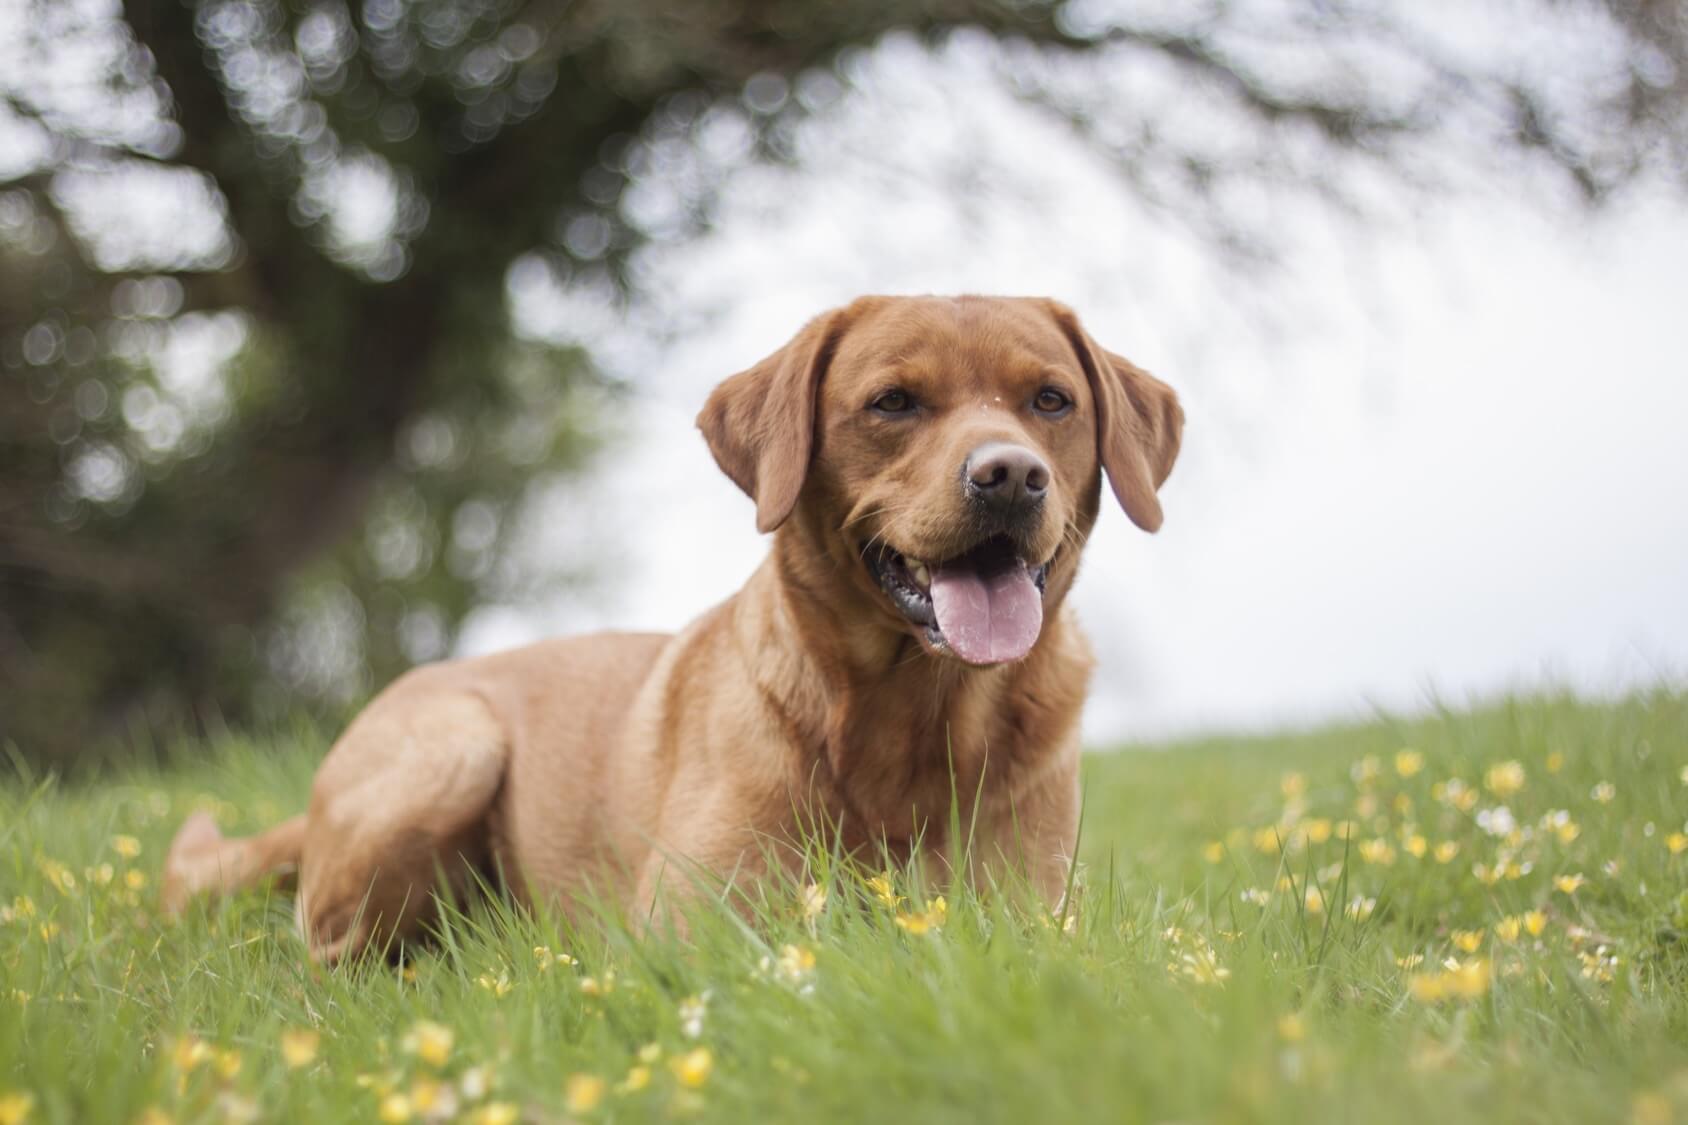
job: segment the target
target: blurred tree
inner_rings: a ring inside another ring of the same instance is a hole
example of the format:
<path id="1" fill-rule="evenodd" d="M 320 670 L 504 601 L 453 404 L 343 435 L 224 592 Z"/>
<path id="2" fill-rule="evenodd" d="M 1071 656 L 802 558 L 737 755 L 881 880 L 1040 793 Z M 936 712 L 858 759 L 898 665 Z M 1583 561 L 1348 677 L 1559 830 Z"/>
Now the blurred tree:
<path id="1" fill-rule="evenodd" d="M 1222 202 L 1229 185 L 1276 174 L 1319 196 L 1341 194 L 1321 163 L 1358 159 L 1397 182 L 1435 176 L 1431 153 L 1497 170 L 1542 163 L 1597 203 L 1650 168 L 1680 179 L 1688 160 L 1685 8 L 1672 0 L 1539 0 L 1456 21 L 1407 3 L 1109 5 L 1022 0 L 705 0 L 682 6 L 646 0 L 148 0 L 0 0 L 0 734 L 34 757 L 65 755 L 136 722 L 248 717 L 269 698 L 351 699 L 412 661 L 443 654 L 472 604 L 567 577 L 568 559 L 525 573 L 509 562 L 529 495 L 583 463 L 618 392 L 580 350 L 542 343 L 514 329 L 509 303 L 525 286 L 625 286 L 628 255 L 643 239 L 676 237 L 708 220 L 712 136 L 737 131 L 763 160 L 788 158 L 792 123 L 846 85 L 830 67 L 838 53 L 898 27 L 930 39 L 967 26 L 994 37 L 1002 79 L 1119 159 L 1122 186 L 1183 215 L 1223 253 L 1248 249 Z M 1210 114 L 1209 127 L 1184 131 L 1132 113 L 1121 80 L 1160 72 Z M 1569 72 L 1530 38 L 1547 25 L 1576 46 Z M 636 190 L 660 184 L 664 208 Z"/>

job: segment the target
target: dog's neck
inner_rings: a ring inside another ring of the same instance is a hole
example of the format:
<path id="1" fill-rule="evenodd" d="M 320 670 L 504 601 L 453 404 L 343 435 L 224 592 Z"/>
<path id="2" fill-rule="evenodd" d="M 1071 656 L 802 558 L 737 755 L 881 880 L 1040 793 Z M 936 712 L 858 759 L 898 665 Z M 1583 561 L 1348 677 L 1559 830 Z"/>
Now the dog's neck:
<path id="1" fill-rule="evenodd" d="M 952 792 L 969 798 L 981 781 L 1009 783 L 1017 766 L 1071 732 L 1044 729 L 1052 694 L 1074 697 L 1067 713 L 1077 716 L 1090 660 L 1082 638 L 1065 623 L 1058 603 L 1049 605 L 1042 636 L 1024 661 L 985 669 L 928 653 L 909 632 L 896 629 L 850 568 L 861 563 L 830 544 L 813 542 L 814 530 L 790 523 L 776 534 L 771 554 L 731 604 L 738 647 L 766 701 L 779 713 L 797 759 L 789 767 L 834 792 L 846 813 L 873 832 L 892 836 L 909 831 L 911 803 L 927 818 L 948 810 Z"/>

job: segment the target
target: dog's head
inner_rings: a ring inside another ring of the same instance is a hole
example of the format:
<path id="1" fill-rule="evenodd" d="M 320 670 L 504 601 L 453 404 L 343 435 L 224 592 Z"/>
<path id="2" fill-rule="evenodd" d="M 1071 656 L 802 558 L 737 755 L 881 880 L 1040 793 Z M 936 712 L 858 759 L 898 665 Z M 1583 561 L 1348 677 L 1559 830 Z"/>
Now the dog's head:
<path id="1" fill-rule="evenodd" d="M 715 388 L 698 420 L 718 464 L 756 503 L 758 528 L 769 532 L 791 521 L 830 556 L 867 613 L 914 637 L 931 652 L 982 665 L 1021 659 L 1039 637 L 1046 602 L 1059 603 L 1076 573 L 1077 556 L 1096 518 L 1103 470 L 1121 506 L 1136 525 L 1152 533 L 1163 521 L 1157 490 L 1169 474 L 1180 444 L 1183 415 L 1171 388 L 1093 342 L 1067 308 L 1041 298 L 865 298 L 813 320 L 780 351 Z"/>

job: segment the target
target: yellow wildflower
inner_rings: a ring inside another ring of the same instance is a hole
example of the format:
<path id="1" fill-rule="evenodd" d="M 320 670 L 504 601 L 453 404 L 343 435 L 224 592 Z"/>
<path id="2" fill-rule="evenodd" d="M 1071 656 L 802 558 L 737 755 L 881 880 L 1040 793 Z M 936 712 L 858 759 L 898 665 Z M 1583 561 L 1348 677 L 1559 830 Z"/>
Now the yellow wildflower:
<path id="1" fill-rule="evenodd" d="M 1407 853 L 1415 858 L 1423 858 L 1428 850 L 1428 843 L 1425 837 L 1420 834 L 1412 833 L 1403 840 L 1402 847 Z"/>
<path id="2" fill-rule="evenodd" d="M 1450 959 L 1440 972 L 1414 974 L 1409 981 L 1409 991 L 1414 1000 L 1431 1005 L 1445 999 L 1474 999 L 1488 992 L 1492 979 L 1491 963 L 1485 959 L 1474 959 L 1463 963 Z"/>
<path id="3" fill-rule="evenodd" d="M 1416 973 L 1409 980 L 1409 992 L 1413 999 L 1421 1003 L 1430 1004 L 1437 1003 L 1447 995 L 1447 988 L 1444 973 Z"/>
<path id="4" fill-rule="evenodd" d="M 214 1064 L 219 1076 L 225 1079 L 231 1079 L 238 1075 L 242 1066 L 242 1058 L 238 1050 L 230 1048 L 218 1048 L 214 1053 Z"/>
<path id="5" fill-rule="evenodd" d="M 816 961 L 813 951 L 801 946 L 786 944 L 781 948 L 777 964 L 780 975 L 789 981 L 796 982 L 809 974 L 814 968 Z"/>
<path id="6" fill-rule="evenodd" d="M 1298 1013 L 1291 1012 L 1280 1016 L 1277 1022 L 1277 1031 L 1280 1037 L 1287 1042 L 1293 1043 L 1302 1041 L 1306 1035 L 1306 1025 L 1302 1016 Z"/>
<path id="7" fill-rule="evenodd" d="M 639 1049 L 637 1056 L 640 1062 L 648 1065 L 656 1063 L 662 1056 L 662 1048 L 660 1044 L 653 1042 L 646 1044 Z"/>
<path id="8" fill-rule="evenodd" d="M 510 1102 L 492 1102 L 479 1108 L 470 1118 L 472 1125 L 515 1125 L 520 1116 L 518 1107 Z"/>
<path id="9" fill-rule="evenodd" d="M 670 1068 L 681 1085 L 690 1089 L 700 1088 L 707 1082 L 713 1068 L 713 1055 L 707 1047 L 698 1047 L 670 1061 Z"/>
<path id="10" fill-rule="evenodd" d="M 1326 818 L 1313 818 L 1306 821 L 1302 826 L 1305 835 L 1308 842 L 1314 844 L 1321 844 L 1328 840 L 1332 833 L 1332 822 Z"/>
<path id="11" fill-rule="evenodd" d="M 381 1099 L 378 1109 L 379 1120 L 390 1125 L 398 1125 L 409 1120 L 413 1113 L 411 1102 L 406 1095 L 398 1093 L 389 1093 Z"/>
<path id="12" fill-rule="evenodd" d="M 602 1101 L 608 1085 L 603 1078 L 595 1074 L 575 1073 L 567 1078 L 565 1086 L 565 1107 L 571 1114 L 584 1114 L 593 1111 Z"/>
<path id="13" fill-rule="evenodd" d="M 9 1092 L 0 1096 L 0 1125 L 21 1125 L 28 1120 L 33 1109 L 35 1100 L 32 1094 L 25 1092 Z"/>
<path id="14" fill-rule="evenodd" d="M 1474 931 L 1454 930 L 1451 935 L 1451 941 L 1456 948 L 1465 953 L 1474 953 L 1481 945 L 1486 932 L 1482 928 Z"/>
<path id="15" fill-rule="evenodd" d="M 1281 850 L 1284 841 L 1282 832 L 1275 826 L 1264 826 L 1254 831 L 1251 837 L 1253 846 L 1263 854 L 1275 854 Z"/>
<path id="16" fill-rule="evenodd" d="M 125 886 L 131 890 L 138 891 L 144 889 L 147 884 L 147 874 L 139 869 L 131 869 L 125 872 L 124 879 Z"/>
<path id="17" fill-rule="evenodd" d="M 928 901 L 924 912 L 918 914 L 899 912 L 895 919 L 897 925 L 912 934 L 921 935 L 941 929 L 947 917 L 947 903 L 942 895 Z"/>
<path id="18" fill-rule="evenodd" d="M 1666 846 L 1672 855 L 1678 855 L 1688 849 L 1688 835 L 1681 832 L 1674 832 L 1666 837 Z"/>
<path id="19" fill-rule="evenodd" d="M 1607 781 L 1601 781 L 1594 786 L 1590 793 L 1591 799 L 1602 804 L 1607 804 L 1615 799 L 1616 791 L 1615 786 Z"/>
<path id="20" fill-rule="evenodd" d="M 1531 936 L 1539 936 L 1544 931 L 1547 921 L 1545 914 L 1537 909 L 1525 913 L 1522 917 L 1522 922 L 1527 933 Z"/>
<path id="21" fill-rule="evenodd" d="M 1396 859 L 1396 852 L 1393 846 L 1386 840 L 1382 838 L 1374 838 L 1362 842 L 1358 849 L 1361 859 L 1367 863 L 1388 866 L 1393 864 Z"/>
<path id="22" fill-rule="evenodd" d="M 800 913 L 804 920 L 812 922 L 823 912 L 828 898 L 828 889 L 819 883 L 810 883 L 802 891 L 800 897 Z"/>
<path id="23" fill-rule="evenodd" d="M 212 1048 L 196 1036 L 189 1034 L 179 1037 L 176 1041 L 172 1051 L 172 1062 L 179 1071 L 190 1071 L 212 1058 Z"/>
<path id="24" fill-rule="evenodd" d="M 429 1077 L 419 1077 L 413 1084 L 409 1096 L 413 1111 L 424 1118 L 430 1120 L 450 1118 L 456 1114 L 459 1106 L 455 1089 L 450 1085 Z"/>
<path id="25" fill-rule="evenodd" d="M 1583 964 L 1582 977 L 1596 979 L 1602 982 L 1611 982 L 1614 978 L 1615 972 L 1620 960 L 1611 949 L 1604 945 L 1599 945 L 1592 951 L 1579 951 L 1578 956 Z"/>
<path id="26" fill-rule="evenodd" d="M 1375 794 L 1370 792 L 1363 792 L 1356 799 L 1354 803 L 1354 811 L 1356 816 L 1368 820 L 1376 816 L 1379 808 L 1378 800 Z"/>
<path id="27" fill-rule="evenodd" d="M 1168 966 L 1169 970 L 1182 975 L 1199 984 L 1221 984 L 1231 975 L 1230 970 L 1221 964 L 1211 949 L 1204 945 L 1182 952 L 1178 961 Z"/>
<path id="28" fill-rule="evenodd" d="M 37 856 L 36 863 L 38 870 L 62 893 L 68 895 L 76 889 L 77 883 L 74 874 L 62 863 L 54 859 Z"/>
<path id="29" fill-rule="evenodd" d="M 1221 841 L 1214 840 L 1205 844 L 1202 849 L 1202 856 L 1209 863 L 1216 864 L 1221 862 L 1225 855 L 1225 848 Z"/>
<path id="30" fill-rule="evenodd" d="M 533 963 L 538 966 L 539 973 L 549 973 L 551 965 L 573 965 L 577 962 L 566 953 L 552 953 L 549 946 L 533 946 Z"/>
<path id="31" fill-rule="evenodd" d="M 454 1045 L 454 1033 L 450 1028 L 436 1022 L 423 1020 L 416 1022 L 401 1043 L 405 1051 L 416 1055 L 429 1065 L 438 1068 L 443 1067 L 449 1059 Z"/>
<path id="32" fill-rule="evenodd" d="M 877 900 L 885 906 L 894 909 L 903 901 L 902 896 L 896 894 L 893 887 L 892 877 L 888 870 L 867 880 L 867 886 Z"/>
<path id="33" fill-rule="evenodd" d="M 1449 802 L 1452 806 L 1463 812 L 1469 812 L 1477 805 L 1479 794 L 1475 788 L 1467 786 L 1457 778 L 1450 782 Z"/>
<path id="34" fill-rule="evenodd" d="M 289 1069 L 298 1069 L 310 1065 L 316 1058 L 321 1038 L 320 1033 L 314 1030 L 289 1028 L 282 1032 L 280 1038 L 281 1051 L 284 1062 Z"/>
<path id="35" fill-rule="evenodd" d="M 626 1076 L 615 1088 L 617 1094 L 625 1094 L 634 1093 L 644 1089 L 650 1084 L 651 1072 L 647 1065 L 637 1064 L 630 1068 Z"/>
<path id="36" fill-rule="evenodd" d="M 136 858 L 141 854 L 142 848 L 138 839 L 129 835 L 114 835 L 111 841 L 112 848 L 122 857 L 128 859 Z"/>
<path id="37" fill-rule="evenodd" d="M 1445 974 L 1449 994 L 1458 998 L 1473 999 L 1482 995 L 1489 990 L 1492 978 L 1491 965 L 1487 959 L 1474 959 Z"/>
<path id="38" fill-rule="evenodd" d="M 1396 963 L 1400 968 L 1409 970 L 1414 969 L 1423 963 L 1425 957 L 1420 953 L 1414 953 L 1396 958 Z"/>
<path id="39" fill-rule="evenodd" d="M 1555 876 L 1553 881 L 1555 889 L 1567 895 L 1574 895 L 1586 882 L 1585 877 L 1579 873 Z"/>
<path id="40" fill-rule="evenodd" d="M 495 978 L 490 970 L 479 975 L 477 982 L 481 988 L 490 992 L 497 998 L 501 999 L 511 991 L 513 986 L 506 971 L 500 971 Z"/>
<path id="41" fill-rule="evenodd" d="M 1485 772 L 1484 786 L 1497 796 L 1503 798 L 1510 796 L 1526 786 L 1526 773 L 1522 764 L 1515 760 L 1508 760 L 1493 765 Z"/>
<path id="42" fill-rule="evenodd" d="M 1437 842 L 1433 850 L 1433 858 L 1439 863 L 1444 865 L 1451 862 L 1459 853 L 1460 847 L 1459 842 L 1448 840 Z"/>
<path id="43" fill-rule="evenodd" d="M 1376 908 L 1376 898 L 1357 896 L 1348 905 L 1345 910 L 1345 915 L 1353 920 L 1362 922 L 1370 918 Z"/>
<path id="44" fill-rule="evenodd" d="M 1522 920 L 1516 916 L 1507 916 L 1497 921 L 1494 928 L 1496 937 L 1500 940 L 1509 943 L 1516 942 L 1522 931 L 1523 925 Z"/>
<path id="45" fill-rule="evenodd" d="M 1398 775 L 1403 778 L 1409 778 L 1419 773 L 1425 764 L 1424 754 L 1414 749 L 1402 749 L 1394 755 L 1394 766 Z"/>
<path id="46" fill-rule="evenodd" d="M 1309 914 L 1322 914 L 1325 909 L 1325 897 L 1322 891 L 1317 887 L 1306 889 L 1303 900 L 1305 910 Z"/>
<path id="47" fill-rule="evenodd" d="M 1634 1125 L 1671 1125 L 1674 1119 L 1674 1111 L 1671 1099 L 1665 1094 L 1657 1092 L 1640 1092 L 1633 1097 L 1631 1118 Z"/>
<path id="48" fill-rule="evenodd" d="M 459 1080 L 459 1088 L 464 1097 L 472 1101 L 477 1101 L 486 1096 L 490 1090 L 494 1080 L 493 1068 L 488 1064 L 483 1064 L 464 1071 Z"/>
<path id="49" fill-rule="evenodd" d="M 136 1119 L 135 1125 L 173 1125 L 174 1119 L 162 1109 L 155 1105 L 144 1110 Z"/>

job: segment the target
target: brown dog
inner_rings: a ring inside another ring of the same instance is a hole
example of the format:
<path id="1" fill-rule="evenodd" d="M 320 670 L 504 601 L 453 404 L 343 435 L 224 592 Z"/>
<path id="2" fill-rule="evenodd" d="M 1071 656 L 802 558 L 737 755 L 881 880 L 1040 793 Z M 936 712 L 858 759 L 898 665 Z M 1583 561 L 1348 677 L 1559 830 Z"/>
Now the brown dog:
<path id="1" fill-rule="evenodd" d="M 1062 606 L 1099 508 L 1103 470 L 1127 515 L 1148 532 L 1163 521 L 1156 493 L 1178 453 L 1183 414 L 1170 388 L 1091 341 L 1068 309 L 1043 299 L 866 298 L 813 320 L 785 348 L 714 390 L 698 421 L 719 466 L 755 500 L 758 529 L 775 533 L 771 553 L 741 591 L 675 636 L 615 634 L 549 641 L 502 654 L 417 668 L 383 691 L 337 741 L 316 775 L 308 812 L 255 837 L 225 840 L 203 813 L 183 825 L 166 861 L 166 905 L 178 911 L 196 891 L 233 889 L 272 873 L 298 872 L 297 920 L 314 957 L 330 961 L 375 941 L 403 940 L 427 917 L 441 870 L 462 889 L 473 871 L 503 873 L 514 895 L 571 901 L 588 886 L 648 913 L 673 859 L 725 876 L 752 876 L 769 862 L 799 865 L 803 825 L 831 824 L 848 850 L 935 861 L 946 872 L 959 842 L 945 839 L 953 793 L 973 834 L 970 877 L 1004 864 L 1023 871 L 1052 903 L 1064 887 L 1078 822 L 1079 718 L 1092 658 Z M 665 904 L 698 886 L 677 868 L 666 877 Z"/>

